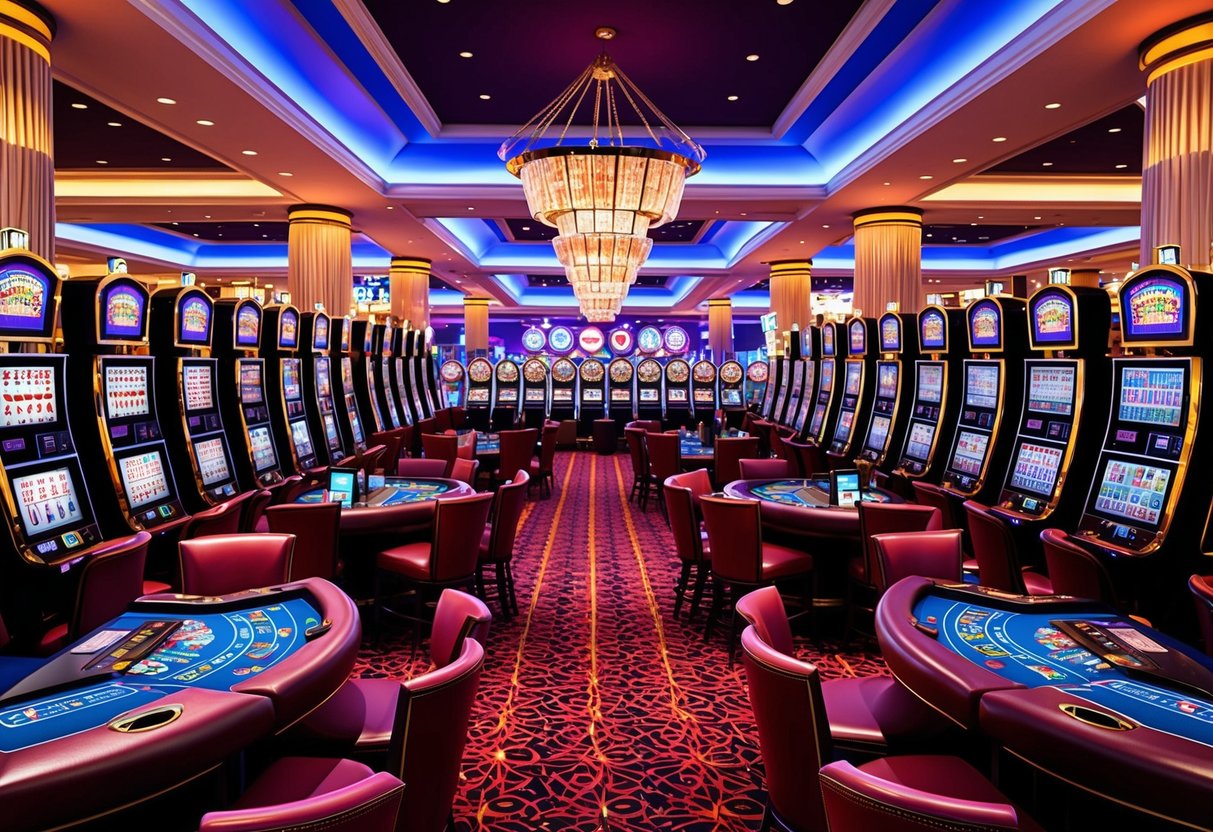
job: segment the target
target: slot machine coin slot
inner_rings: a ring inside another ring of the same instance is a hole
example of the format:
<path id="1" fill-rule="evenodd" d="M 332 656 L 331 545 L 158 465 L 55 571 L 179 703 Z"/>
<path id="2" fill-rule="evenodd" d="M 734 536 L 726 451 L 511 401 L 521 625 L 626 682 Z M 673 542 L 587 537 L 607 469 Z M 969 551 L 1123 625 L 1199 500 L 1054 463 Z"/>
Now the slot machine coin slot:
<path id="1" fill-rule="evenodd" d="M 1085 724 L 1106 730 L 1119 731 L 1130 731 L 1138 726 L 1115 715 L 1073 703 L 1064 703 L 1059 705 L 1059 709 L 1068 716 Z"/>
<path id="2" fill-rule="evenodd" d="M 125 716 L 111 722 L 108 727 L 112 730 L 122 733 L 140 733 L 155 730 L 170 724 L 180 718 L 183 712 L 183 707 L 177 703 L 153 709 L 133 716 Z"/>

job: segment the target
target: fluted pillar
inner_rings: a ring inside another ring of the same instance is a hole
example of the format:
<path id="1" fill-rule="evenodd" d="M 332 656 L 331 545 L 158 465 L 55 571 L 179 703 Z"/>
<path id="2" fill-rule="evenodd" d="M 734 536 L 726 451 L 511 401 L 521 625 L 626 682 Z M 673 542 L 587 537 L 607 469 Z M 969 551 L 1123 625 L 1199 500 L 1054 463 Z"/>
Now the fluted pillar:
<path id="1" fill-rule="evenodd" d="M 465 346 L 466 354 L 469 358 L 477 354 L 485 354 L 488 350 L 489 330 L 488 321 L 489 299 L 464 297 Z"/>
<path id="2" fill-rule="evenodd" d="M 789 260 L 770 262 L 770 308 L 776 315 L 776 324 L 780 334 L 788 332 L 792 329 L 794 324 L 800 329 L 806 328 L 812 322 L 811 301 L 811 260 Z"/>
<path id="3" fill-rule="evenodd" d="M 732 303 L 730 298 L 721 298 L 708 300 L 709 347 L 714 361 L 718 364 L 734 353 L 734 349 Z"/>
<path id="4" fill-rule="evenodd" d="M 1213 13 L 1183 21 L 1142 43 L 1139 66 L 1147 73 L 1147 85 L 1142 184 L 1141 263 L 1152 263 L 1154 246 L 1170 244 L 1180 245 L 1180 261 L 1199 269 L 1208 269 L 1213 258 L 1210 251 L 1213 241 Z"/>
<path id="5" fill-rule="evenodd" d="M 293 304 L 303 311 L 311 311 L 316 303 L 322 303 L 326 312 L 334 317 L 349 313 L 352 302 L 352 288 L 351 213 L 343 209 L 330 206 L 308 204 L 292 206 L 288 213 L 288 287 Z"/>
<path id="6" fill-rule="evenodd" d="M 429 324 L 429 280 L 432 263 L 429 259 L 417 257 L 398 256 L 392 258 L 389 271 L 390 281 L 390 294 L 392 314 L 402 321 L 407 321 L 410 328 L 424 331 Z"/>
<path id="7" fill-rule="evenodd" d="M 10 0 L 0 0 L 0 227 L 15 227 L 29 232 L 29 249 L 53 263 L 55 218 L 50 47 L 54 32 L 54 22 L 40 7 Z"/>
<path id="8" fill-rule="evenodd" d="M 922 212 L 914 207 L 874 208 L 856 213 L 853 218 L 855 261 L 853 306 L 868 316 L 878 317 L 886 310 L 888 302 L 896 302 L 901 311 L 914 312 L 921 308 L 925 299 L 921 271 L 922 245 Z"/>

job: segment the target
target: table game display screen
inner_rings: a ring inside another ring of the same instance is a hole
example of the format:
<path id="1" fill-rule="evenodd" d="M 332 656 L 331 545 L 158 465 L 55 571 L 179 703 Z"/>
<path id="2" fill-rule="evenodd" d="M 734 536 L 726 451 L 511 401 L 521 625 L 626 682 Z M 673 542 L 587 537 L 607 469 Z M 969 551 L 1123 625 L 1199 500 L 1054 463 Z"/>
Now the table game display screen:
<path id="1" fill-rule="evenodd" d="M 768 481 L 753 485 L 745 485 L 737 490 L 752 498 L 791 506 L 816 508 L 829 506 L 830 483 L 828 477 L 818 479 L 795 479 Z M 862 497 L 863 502 L 882 502 L 886 499 L 880 494 L 864 490 Z"/>
<path id="2" fill-rule="evenodd" d="M 409 478 L 387 477 L 383 488 L 369 495 L 368 504 L 379 506 L 389 506 L 433 500 L 455 488 L 455 484 L 444 481 L 419 478 Z M 324 501 L 325 489 L 315 489 L 300 496 L 296 502 L 313 503 Z"/>

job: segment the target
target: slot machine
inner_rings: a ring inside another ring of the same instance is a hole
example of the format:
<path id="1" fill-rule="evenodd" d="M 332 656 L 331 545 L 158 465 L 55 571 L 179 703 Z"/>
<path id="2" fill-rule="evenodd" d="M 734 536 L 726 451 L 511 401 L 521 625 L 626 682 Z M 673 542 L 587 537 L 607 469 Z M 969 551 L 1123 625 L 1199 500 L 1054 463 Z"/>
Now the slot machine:
<path id="1" fill-rule="evenodd" d="M 1072 528 L 1080 512 L 1095 469 L 1096 454 L 1076 452 L 1081 448 L 1091 448 L 1107 418 L 1110 373 L 1106 353 L 1111 320 L 1110 296 L 1102 289 L 1049 284 L 1030 296 L 1027 306 L 1029 346 L 1033 356 L 1025 360 L 1025 390 L 1018 430 L 996 509 L 1013 520 L 1030 551 L 1039 548 L 1039 532 L 1045 525 Z"/>
<path id="2" fill-rule="evenodd" d="M 615 420 L 620 436 L 625 425 L 637 417 L 635 411 L 635 394 L 636 368 L 628 358 L 617 357 L 608 364 L 609 416 Z"/>
<path id="3" fill-rule="evenodd" d="M 375 384 L 375 366 L 377 362 L 374 343 L 375 325 L 373 318 L 353 320 L 351 326 L 351 353 L 357 409 L 369 441 L 369 434 L 385 431 L 391 428 L 386 415 L 382 408 Z"/>
<path id="4" fill-rule="evenodd" d="M 759 416 L 765 418 L 773 406 L 774 386 L 770 381 L 770 366 L 767 361 L 757 360 L 750 363 L 746 369 L 745 398 L 746 406 L 754 409 Z"/>
<path id="5" fill-rule="evenodd" d="M 403 326 L 395 326 L 391 332 L 390 354 L 386 359 L 387 374 L 385 379 L 387 386 L 386 391 L 400 425 L 415 424 L 417 418 L 416 413 L 422 412 L 415 400 L 409 376 L 411 372 L 411 363 L 407 354 L 411 332 Z"/>
<path id="6" fill-rule="evenodd" d="M 733 428 L 739 427 L 746 409 L 745 389 L 746 373 L 745 369 L 738 361 L 730 359 L 725 361 L 719 366 L 717 398 L 727 426 Z"/>
<path id="7" fill-rule="evenodd" d="M 845 340 L 845 328 L 841 323 L 827 322 L 821 325 L 821 357 L 818 363 L 818 389 L 804 440 L 823 446 L 827 436 L 832 436 L 840 397 L 835 395 L 835 381 L 843 366 L 842 351 L 836 347 Z"/>
<path id="8" fill-rule="evenodd" d="M 691 368 L 692 396 L 692 405 L 694 409 L 696 420 L 714 419 L 718 403 L 717 397 L 718 369 L 712 361 L 703 359 L 696 362 Z"/>
<path id="9" fill-rule="evenodd" d="M 483 431 L 489 429 L 494 367 L 485 357 L 477 357 L 468 362 L 467 369 L 468 386 L 466 400 L 466 408 L 470 427 Z"/>
<path id="10" fill-rule="evenodd" d="M 791 385 L 791 360 L 786 357 L 775 357 L 770 360 L 771 374 L 771 394 L 770 410 L 763 413 L 763 417 L 772 422 L 782 424 L 781 419 L 786 407 L 787 400 Z"/>
<path id="11" fill-rule="evenodd" d="M 212 353 L 217 360 L 221 410 L 225 424 L 242 426 L 238 436 L 228 436 L 239 481 L 260 488 L 270 487 L 282 482 L 284 476 L 278 455 L 274 448 L 266 383 L 265 359 L 259 357 L 263 328 L 263 313 L 260 304 L 254 299 L 230 299 L 221 299 L 215 303 L 216 314 Z"/>
<path id="12" fill-rule="evenodd" d="M 241 489 L 236 479 L 229 436 L 225 428 L 218 391 L 218 360 L 211 355 L 214 330 L 214 305 L 210 297 L 198 287 L 174 287 L 160 290 L 151 295 L 150 339 L 152 352 L 156 357 L 156 392 L 158 408 L 180 494 L 189 510 L 198 510 L 235 496 Z"/>
<path id="13" fill-rule="evenodd" d="M 360 454 L 366 450 L 367 445 L 365 432 L 356 402 L 355 373 L 350 351 L 352 331 L 352 322 L 349 316 L 330 318 L 329 352 L 330 368 L 335 367 L 335 373 L 340 383 L 340 391 L 333 391 L 334 410 L 342 439 L 343 446 L 349 454 Z"/>
<path id="14" fill-rule="evenodd" d="M 942 477 L 942 486 L 957 499 L 970 499 L 989 504 L 996 500 L 1014 437 L 1006 424 L 1018 424 L 1022 402 L 1024 362 L 1027 343 L 1024 301 L 1007 296 L 991 296 L 974 301 L 966 309 L 966 329 L 971 357 L 963 361 L 962 398 L 952 443 Z"/>
<path id="15" fill-rule="evenodd" d="M 526 360 L 522 365 L 523 388 L 523 400 L 522 404 L 523 416 L 526 426 L 541 428 L 547 417 L 549 376 L 548 367 L 544 360 L 532 357 Z"/>
<path id="16" fill-rule="evenodd" d="M 930 482 L 938 482 L 942 472 L 945 450 L 951 447 L 952 436 L 958 416 L 960 385 L 958 381 L 963 374 L 963 363 L 967 353 L 961 333 L 966 330 L 965 310 L 931 305 L 924 308 L 917 316 L 917 338 L 920 358 L 914 362 L 914 383 L 903 444 L 893 474 L 908 480 L 920 479 Z"/>
<path id="17" fill-rule="evenodd" d="M 163 533 L 181 524 L 188 516 L 178 491 L 160 421 L 155 392 L 155 357 L 135 352 L 147 350 L 150 296 L 145 286 L 123 270 L 101 278 L 72 279 L 63 283 L 61 316 L 67 362 L 67 388 L 76 407 L 68 414 L 74 435 L 84 440 L 78 450 L 83 470 L 98 478 L 104 470 L 112 486 L 93 490 L 94 507 L 104 533 L 113 537 L 141 530 Z M 220 453 L 217 464 L 203 466 L 204 478 L 231 471 L 230 461 Z"/>
<path id="18" fill-rule="evenodd" d="M 316 442 L 322 452 L 322 461 L 335 466 L 353 454 L 352 446 L 347 447 L 338 423 L 337 402 L 338 395 L 334 382 L 333 364 L 330 352 L 330 339 L 332 335 L 332 323 L 330 317 L 322 311 L 302 313 L 300 324 L 300 343 L 312 347 L 300 351 L 303 385 L 306 392 L 304 403 L 311 435 L 316 438 L 323 437 L 323 442 Z"/>
<path id="19" fill-rule="evenodd" d="M 265 379 L 274 447 L 283 468 L 305 473 L 321 465 L 320 457 L 307 420 L 301 360 L 298 356 L 300 339 L 300 316 L 297 308 L 291 305 L 274 305 L 263 309 L 265 331 L 259 353 L 265 360 Z"/>
<path id="20" fill-rule="evenodd" d="M 416 329 L 410 330 L 406 342 L 406 353 L 409 371 L 407 378 L 409 383 L 410 401 L 414 414 L 415 421 L 433 416 L 435 408 L 431 400 L 426 377 L 426 366 L 424 351 L 424 333 Z"/>
<path id="21" fill-rule="evenodd" d="M 393 349 L 395 326 L 390 318 L 381 323 L 375 323 L 372 328 L 372 353 L 373 359 L 371 363 L 374 395 L 379 405 L 379 412 L 384 418 L 384 430 L 392 430 L 404 426 L 394 389 L 396 364 L 393 359 Z"/>
<path id="22" fill-rule="evenodd" d="M 636 386 L 636 418 L 642 420 L 652 420 L 661 421 L 664 417 L 662 402 L 662 386 L 663 368 L 660 362 L 652 358 L 644 358 L 635 366 Z"/>
<path id="23" fill-rule="evenodd" d="M 903 443 L 909 413 L 912 408 L 914 389 L 906 378 L 908 370 L 918 357 L 917 342 L 910 340 L 909 335 L 917 326 L 917 315 L 888 312 L 880 317 L 877 328 L 880 357 L 875 364 L 876 382 L 870 417 L 857 458 L 870 462 L 882 470 L 891 470 L 893 458 L 890 449 L 900 449 Z"/>
<path id="24" fill-rule="evenodd" d="M 519 365 L 510 359 L 506 358 L 499 361 L 494 369 L 495 385 L 495 394 L 493 410 L 491 415 L 492 427 L 496 430 L 513 428 L 519 416 L 521 377 Z"/>
<path id="25" fill-rule="evenodd" d="M 856 436 L 860 435 L 859 424 L 868 414 L 873 391 L 875 371 L 876 321 L 871 318 L 853 318 L 845 324 L 847 358 L 843 363 L 842 387 L 838 414 L 828 452 L 831 459 L 849 462 L 855 456 Z"/>
<path id="26" fill-rule="evenodd" d="M 798 363 L 802 364 L 803 387 L 795 409 L 790 417 L 790 426 L 795 430 L 797 437 L 804 434 L 817 394 L 818 370 L 820 363 L 820 329 L 814 325 L 801 332 L 803 351 Z"/>
<path id="27" fill-rule="evenodd" d="M 426 339 L 427 332 L 433 332 L 427 328 L 426 330 L 414 330 L 413 359 L 415 382 L 420 404 L 427 417 L 432 417 L 442 406 L 437 379 L 433 348 Z"/>
<path id="28" fill-rule="evenodd" d="M 689 425 L 693 419 L 690 403 L 690 380 L 691 370 L 690 365 L 685 359 L 675 358 L 669 360 L 665 367 L 665 417 L 672 426 L 680 426 Z"/>
<path id="29" fill-rule="evenodd" d="M 467 392 L 466 371 L 462 363 L 453 358 L 443 362 L 439 370 L 439 376 L 442 382 L 442 395 L 440 408 L 464 407 Z"/>
<path id="30" fill-rule="evenodd" d="M 606 407 L 607 367 L 597 358 L 585 358 L 578 370 L 579 404 L 579 417 L 582 423 L 591 424 L 594 420 L 606 418 Z M 553 370 L 553 380 L 556 376 L 554 365 Z M 555 402 L 552 409 L 555 411 Z M 555 388 L 552 395 L 555 396 Z"/>
<path id="31" fill-rule="evenodd" d="M 1208 520 L 1213 479 L 1207 470 L 1189 469 L 1210 459 L 1210 439 L 1202 440 L 1199 426 L 1208 421 L 1201 402 L 1204 358 L 1210 349 L 1213 326 L 1199 304 L 1213 293 L 1213 276 L 1167 263 L 1142 267 L 1124 279 L 1118 290 L 1123 355 L 1111 359 L 1111 404 L 1109 418 L 1076 534 L 1077 541 L 1100 549 L 1131 584 L 1145 614 L 1164 626 L 1187 612 L 1173 609 L 1177 593 L 1191 573 L 1208 574 L 1213 542 Z"/>
<path id="32" fill-rule="evenodd" d="M 556 358 L 551 367 L 551 402 L 550 409 L 551 419 L 557 422 L 577 418 L 577 389 L 578 367 L 572 360 L 566 357 Z M 582 366 L 594 360 L 586 359 Z M 584 393 L 585 385 L 583 381 L 582 389 Z M 598 408 L 602 408 L 600 399 Z"/>

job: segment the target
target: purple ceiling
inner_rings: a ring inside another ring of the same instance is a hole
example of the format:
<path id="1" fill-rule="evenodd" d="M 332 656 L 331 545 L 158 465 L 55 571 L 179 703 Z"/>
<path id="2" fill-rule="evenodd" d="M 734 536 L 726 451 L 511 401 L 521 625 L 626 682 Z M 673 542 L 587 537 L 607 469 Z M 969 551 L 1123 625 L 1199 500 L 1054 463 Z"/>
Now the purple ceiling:
<path id="1" fill-rule="evenodd" d="M 650 229 L 649 236 L 657 242 L 666 243 L 685 243 L 694 242 L 708 221 L 700 220 L 681 220 L 671 222 L 654 229 Z M 528 242 L 540 242 L 552 240 L 557 234 L 557 230 L 535 220 L 519 218 L 509 218 L 500 221 L 508 228 L 508 235 L 517 241 Z"/>
<path id="2" fill-rule="evenodd" d="M 175 140 L 131 118 L 56 80 L 53 87 L 55 168 L 60 169 L 145 169 L 162 170 L 229 169 L 226 165 Z"/>
<path id="3" fill-rule="evenodd" d="M 452 2 L 365 0 L 366 5 L 443 123 L 475 123 L 520 126 L 552 100 L 593 60 L 603 44 L 592 35 L 598 26 L 612 26 L 619 34 L 607 47 L 621 68 L 660 109 L 679 125 L 770 126 L 861 5 L 857 0 L 779 4 L 770 0 L 618 0 L 610 4 L 546 0 L 510 4 L 481 0 Z M 587 120 L 592 108 L 587 102 L 582 109 Z M 760 56 L 755 62 L 745 60 L 750 53 Z M 626 122 L 625 105 L 620 104 L 620 115 Z"/>
<path id="4" fill-rule="evenodd" d="M 569 287 L 568 279 L 563 275 L 527 275 L 528 286 L 535 287 Z M 656 287 L 665 287 L 667 280 L 666 276 L 656 275 L 638 275 L 635 286 Z"/>
<path id="5" fill-rule="evenodd" d="M 1013 157 L 986 171 L 990 173 L 1125 174 L 1141 174 L 1144 125 L 1144 111 L 1134 104 L 1044 144 Z"/>
<path id="6" fill-rule="evenodd" d="M 227 242 L 231 243 L 248 242 L 287 242 L 289 222 L 180 222 L 178 223 L 157 223 L 157 227 L 210 242 Z"/>
<path id="7" fill-rule="evenodd" d="M 1015 225 L 948 225 L 928 224 L 923 227 L 923 245 L 948 245 L 971 244 L 985 245 L 1039 229 L 1043 226 Z"/>

